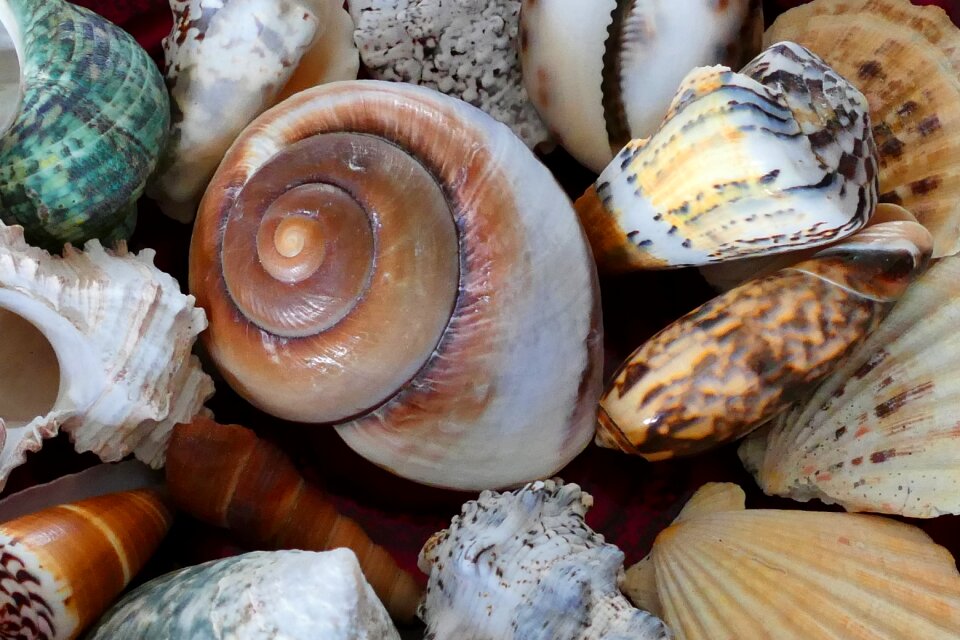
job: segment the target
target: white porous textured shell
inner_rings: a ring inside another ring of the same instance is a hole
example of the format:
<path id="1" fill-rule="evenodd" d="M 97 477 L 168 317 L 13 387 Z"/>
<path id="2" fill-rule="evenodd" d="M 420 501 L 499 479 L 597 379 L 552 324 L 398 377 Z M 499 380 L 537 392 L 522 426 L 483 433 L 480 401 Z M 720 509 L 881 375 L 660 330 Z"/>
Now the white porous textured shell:
<path id="1" fill-rule="evenodd" d="M 523 81 L 518 52 L 520 0 L 434 0 L 430 2 L 411 0 L 353 0 L 348 4 L 356 26 L 355 39 L 362 60 L 374 79 L 408 82 L 431 88 L 466 101 L 506 124 L 531 148 L 549 138 L 546 128 L 528 97 Z"/>
<path id="2" fill-rule="evenodd" d="M 617 588 L 623 576 L 623 553 L 585 525 L 584 516 L 593 499 L 576 485 L 556 480 L 537 481 L 513 493 L 482 492 L 478 500 L 465 503 L 460 516 L 453 518 L 450 528 L 436 534 L 425 544 L 419 558 L 420 569 L 429 574 L 427 594 L 419 613 L 428 626 L 427 638 L 439 640 L 593 640 L 663 640 L 671 635 L 659 619 L 631 606 Z"/>
<path id="3" fill-rule="evenodd" d="M 295 551 L 254 552 L 190 567 L 159 577 L 134 590 L 106 614 L 90 636 L 91 640 L 129 638 L 178 638 L 194 640 L 273 640 L 399 640 L 399 635 L 383 606 L 364 577 L 353 552 L 346 548 L 323 552 Z"/>
<path id="4" fill-rule="evenodd" d="M 153 250 L 144 250 L 138 255 L 105 251 L 97 240 L 88 242 L 83 252 L 67 247 L 62 258 L 25 244 L 21 227 L 0 227 L 0 358 L 4 365 L 0 371 L 0 412 L 5 438 L 0 456 L 0 488 L 13 468 L 24 461 L 26 452 L 40 450 L 42 439 L 56 435 L 61 426 L 70 433 L 78 451 L 93 451 L 105 461 L 117 461 L 131 453 L 155 468 L 163 465 L 167 440 L 174 423 L 192 420 L 213 392 L 213 384 L 190 351 L 196 337 L 206 326 L 205 313 L 194 306 L 194 297 L 181 294 L 177 281 L 153 266 Z"/>

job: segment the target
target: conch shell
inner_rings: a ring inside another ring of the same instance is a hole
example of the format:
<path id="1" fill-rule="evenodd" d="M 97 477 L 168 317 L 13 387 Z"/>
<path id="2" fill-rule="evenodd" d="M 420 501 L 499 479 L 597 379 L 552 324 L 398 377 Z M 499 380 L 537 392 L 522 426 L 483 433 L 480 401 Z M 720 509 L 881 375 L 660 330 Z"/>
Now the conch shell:
<path id="1" fill-rule="evenodd" d="M 871 123 L 879 154 L 879 201 L 900 204 L 911 211 L 934 235 L 934 258 L 960 252 L 960 31 L 939 7 L 919 7 L 906 0 L 816 0 L 781 14 L 764 36 L 768 45 L 783 40 L 798 42 L 813 51 L 861 90 L 869 102 Z"/>
<path id="2" fill-rule="evenodd" d="M 838 504 L 851 511 L 872 511 L 916 517 L 933 517 L 946 513 L 960 514 L 960 431 L 960 374 L 960 338 L 955 330 L 960 313 L 960 257 L 942 258 L 908 290 L 877 330 L 809 397 L 742 444 L 739 455 L 765 492 L 803 500 L 814 498 Z"/>
<path id="3" fill-rule="evenodd" d="M 104 616 L 89 636 L 89 640 L 114 640 L 139 638 L 206 640 L 400 640 L 400 636 L 363 576 L 353 553 L 345 548 L 321 553 L 302 551 L 253 552 L 182 569 L 155 579 L 132 591 Z"/>
<path id="4" fill-rule="evenodd" d="M 147 192 L 167 215 L 183 222 L 193 221 L 202 193 L 231 143 L 246 125 L 271 105 L 299 90 L 324 82 L 357 78 L 359 56 L 351 38 L 353 26 L 349 16 L 336 0 L 169 0 L 174 14 L 174 29 L 163 41 L 167 79 L 174 112 L 172 136 Z"/>
<path id="5" fill-rule="evenodd" d="M 676 89 L 686 74 L 696 67 L 721 63 L 737 70 L 762 51 L 763 14 L 760 0 L 634 0 L 523 0 L 520 45 L 524 81 L 534 105 L 549 126 L 554 138 L 584 165 L 599 173 L 631 139 L 647 137 L 654 133 L 668 109 Z"/>
<path id="6" fill-rule="evenodd" d="M 960 637 L 960 578 L 950 553 L 913 526 L 875 516 L 801 511 L 745 509 L 743 490 L 732 484 L 707 484 L 693 496 L 673 524 L 658 536 L 649 557 L 629 569 L 624 589 L 636 604 L 661 614 L 679 640 L 774 638 L 781 640 L 841 639 L 846 640 L 948 640 Z"/>
<path id="7" fill-rule="evenodd" d="M 52 640 L 68 640 L 77 637 L 102 614 L 147 561 L 168 531 L 172 521 L 172 515 L 154 490 L 138 490 L 111 494 L 51 508 L 0 524 L 0 607 L 3 611 L 2 635 L 9 638 L 44 638 Z"/>
<path id="8" fill-rule="evenodd" d="M 260 439 L 251 431 L 237 425 L 221 425 L 200 416 L 193 423 L 176 425 L 168 448 L 166 474 L 170 494 L 176 506 L 199 520 L 230 529 L 248 543 L 273 549 L 291 548 L 318 551 L 347 546 L 357 554 L 361 568 L 392 616 L 401 621 L 412 620 L 423 591 L 410 576 L 398 567 L 388 552 L 374 543 L 353 520 L 340 514 L 320 489 L 308 485 L 289 459 L 278 448 Z"/>
<path id="9" fill-rule="evenodd" d="M 190 288 L 210 317 L 210 329 L 201 337 L 211 357 L 234 389 L 262 410 L 291 421 L 333 425 L 352 449 L 394 473 L 423 483 L 462 489 L 510 486 L 549 475 L 565 465 L 590 442 L 601 384 L 602 328 L 596 270 L 570 201 L 547 170 L 507 128 L 464 102 L 409 84 L 367 80 L 333 83 L 299 93 L 256 119 L 235 142 L 208 189 L 194 231 L 190 256 Z"/>
<path id="10" fill-rule="evenodd" d="M 176 280 L 152 266 L 154 251 L 145 249 L 138 255 L 105 251 L 96 240 L 88 242 L 83 252 L 67 247 L 62 258 L 25 244 L 22 227 L 0 227 L 0 332 L 4 337 L 0 351 L 0 411 L 3 439 L 0 455 L 0 488 L 13 468 L 24 461 L 26 452 L 39 450 L 43 439 L 56 435 L 61 426 L 69 432 L 78 451 L 93 451 L 105 461 L 116 461 L 132 453 L 155 468 L 163 465 L 168 433 L 175 423 L 193 418 L 213 391 L 212 382 L 189 353 L 196 336 L 207 325 L 203 311 L 194 307 L 193 297 L 183 295 Z"/>
<path id="11" fill-rule="evenodd" d="M 0 205 L 0 217 L 6 223 L 23 225 L 30 243 L 58 251 L 66 241 L 79 246 L 89 239 L 98 238 L 108 243 L 127 238 L 136 224 L 136 201 L 157 161 L 171 122 L 168 95 L 155 64 L 131 36 L 98 15 L 61 0 L 1 0 L 0 5 Z"/>
<path id="12" fill-rule="evenodd" d="M 926 268 L 933 243 L 929 233 L 916 222 L 896 220 L 875 224 L 839 244 L 821 250 L 811 258 L 766 277 L 745 284 L 706 303 L 661 331 L 635 352 L 620 368 L 601 400 L 597 443 L 655 460 L 696 453 L 749 433 L 787 408 L 799 395 L 831 373 L 876 326 L 913 280 Z"/>
<path id="13" fill-rule="evenodd" d="M 865 97 L 814 54 L 794 43 L 781 43 L 764 51 L 737 74 L 724 67 L 695 68 L 683 81 L 660 128 L 650 139 L 630 141 L 576 204 L 600 268 L 607 271 L 668 268 L 706 264 L 759 255 L 775 254 L 833 242 L 862 228 L 872 214 L 877 200 L 876 154 Z"/>
<path id="14" fill-rule="evenodd" d="M 535 482 L 517 491 L 500 494 L 485 490 L 476 501 L 466 502 L 460 515 L 452 519 L 450 528 L 437 533 L 425 544 L 420 555 L 420 569 L 430 575 L 426 598 L 419 614 L 427 625 L 427 638 L 473 640 L 577 640 L 627 638 L 638 640 L 665 640 L 671 635 L 659 619 L 631 606 L 617 588 L 622 576 L 623 553 L 585 525 L 584 515 L 593 499 L 578 486 L 557 479 Z"/>

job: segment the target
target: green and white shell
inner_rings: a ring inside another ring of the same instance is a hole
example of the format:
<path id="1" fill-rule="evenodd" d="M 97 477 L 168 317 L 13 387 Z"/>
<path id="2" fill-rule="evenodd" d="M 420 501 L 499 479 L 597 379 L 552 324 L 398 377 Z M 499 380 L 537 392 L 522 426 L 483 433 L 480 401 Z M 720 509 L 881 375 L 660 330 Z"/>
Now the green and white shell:
<path id="1" fill-rule="evenodd" d="M 170 125 L 169 98 L 161 74 L 146 52 L 126 33 L 94 13 L 59 0 L 0 0 L 0 123 L 0 217 L 5 223 L 23 225 L 28 242 L 55 250 L 67 242 L 79 245 L 94 237 L 109 242 L 129 237 L 136 220 L 136 201 L 156 163 Z"/>

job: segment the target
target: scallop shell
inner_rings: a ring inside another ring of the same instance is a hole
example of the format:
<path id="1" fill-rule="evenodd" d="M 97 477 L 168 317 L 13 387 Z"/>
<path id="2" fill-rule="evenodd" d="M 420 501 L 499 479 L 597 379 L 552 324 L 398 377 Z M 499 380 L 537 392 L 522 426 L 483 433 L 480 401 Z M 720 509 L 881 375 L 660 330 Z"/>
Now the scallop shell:
<path id="1" fill-rule="evenodd" d="M 0 185 L 0 217 L 5 223 L 24 225 L 29 242 L 57 251 L 66 241 L 78 245 L 94 237 L 110 242 L 130 236 L 136 221 L 136 201 L 157 161 L 170 123 L 168 96 L 155 64 L 133 38 L 103 18 L 83 8 L 58 0 L 4 0 L 0 5 Z"/>
<path id="2" fill-rule="evenodd" d="M 435 534 L 424 546 L 419 559 L 421 570 L 430 575 L 426 597 L 419 613 L 427 625 L 427 638 L 469 640 L 574 640 L 630 638 L 636 640 L 670 638 L 670 633 L 659 619 L 631 606 L 617 588 L 622 576 L 623 553 L 585 525 L 584 516 L 593 499 L 576 485 L 556 480 L 538 481 L 512 493 L 482 492 L 478 500 L 465 503 L 461 515 L 453 518 L 450 528 Z"/>
<path id="3" fill-rule="evenodd" d="M 928 231 L 916 222 L 894 220 L 874 225 L 800 263 L 741 286 L 706 303 L 661 331 L 630 356 L 617 372 L 600 402 L 597 443 L 655 460 L 696 453 L 745 435 L 780 413 L 807 390 L 831 373 L 871 331 L 927 264 L 933 242 Z"/>
<path id="4" fill-rule="evenodd" d="M 760 638 L 783 640 L 835 639 L 840 640 L 946 640 L 960 637 L 960 578 L 951 555 L 916 527 L 875 516 L 799 511 L 744 509 L 744 493 L 734 484 L 704 486 L 710 494 L 684 509 L 675 522 L 657 537 L 649 558 L 627 572 L 626 592 L 641 596 L 638 605 L 662 610 L 664 619 L 680 640 Z M 642 588 L 652 580 L 656 591 Z"/>
<path id="5" fill-rule="evenodd" d="M 210 328 L 202 338 L 209 354 L 234 389 L 259 408 L 287 420 L 335 426 L 348 445 L 365 457 L 399 475 L 424 483 L 463 489 L 511 486 L 547 475 L 564 466 L 589 443 L 601 383 L 602 331 L 596 270 L 570 202 L 548 171 L 508 129 L 467 103 L 403 82 L 358 81 L 328 84 L 296 95 L 254 121 L 230 149 L 204 199 L 191 245 L 190 288 L 210 316 Z"/>
<path id="6" fill-rule="evenodd" d="M 78 451 L 92 451 L 106 461 L 116 461 L 131 453 L 154 467 L 162 466 L 169 432 L 175 423 L 193 418 L 213 391 L 212 382 L 189 352 L 197 335 L 207 325 L 203 311 L 195 308 L 193 298 L 180 293 L 178 282 L 152 265 L 154 251 L 145 249 L 138 255 L 106 252 L 96 240 L 88 242 L 83 253 L 68 247 L 62 258 L 25 244 L 22 227 L 0 227 L 0 332 L 5 337 L 0 348 L 0 414 L 5 438 L 0 453 L 0 488 L 13 468 L 24 461 L 26 452 L 40 450 L 42 439 L 54 436 L 61 427 L 69 432 Z"/>
<path id="7" fill-rule="evenodd" d="M 876 154 L 864 97 L 815 55 L 793 43 L 781 43 L 765 51 L 737 74 L 724 67 L 697 68 L 684 79 L 659 130 L 649 139 L 629 142 L 576 204 L 600 268 L 609 271 L 682 267 L 777 253 L 830 243 L 858 230 L 867 222 L 876 205 Z"/>
<path id="8" fill-rule="evenodd" d="M 960 31 L 939 7 L 916 7 L 907 0 L 816 0 L 782 14 L 764 36 L 768 44 L 784 40 L 796 41 L 814 51 L 863 92 L 870 104 L 870 115 L 879 155 L 880 201 L 900 204 L 911 211 L 934 234 L 934 258 L 960 252 L 960 129 Z"/>
<path id="9" fill-rule="evenodd" d="M 138 490 L 106 495 L 51 508 L 0 524 L 0 605 L 3 611 L 3 636 L 10 638 L 42 638 L 52 640 L 67 640 L 75 638 L 100 616 L 144 565 L 167 533 L 173 520 L 172 514 L 154 490 Z"/>
<path id="10" fill-rule="evenodd" d="M 955 336 L 960 313 L 960 257 L 942 258 L 909 289 L 875 333 L 809 397 L 772 423 L 771 427 L 742 444 L 739 455 L 765 492 L 803 500 L 817 498 L 828 503 L 837 503 L 851 511 L 872 511 L 916 517 L 933 517 L 946 513 L 960 513 L 960 470 L 955 462 L 960 458 L 960 378 L 955 370 L 960 359 L 960 337 Z"/>
<path id="11" fill-rule="evenodd" d="M 740 68 L 761 51 L 763 16 L 760 0 L 736 0 L 724 2 L 713 0 L 524 0 L 521 12 L 521 59 L 524 81 L 531 99 L 556 139 L 584 165 L 599 173 L 632 138 L 644 138 L 654 133 L 668 109 L 676 89 L 687 73 L 695 67 L 717 64 Z"/>
<path id="12" fill-rule="evenodd" d="M 132 591 L 104 616 L 89 636 L 89 640 L 116 640 L 122 638 L 160 638 L 200 640 L 273 640 L 400 640 L 400 636 L 361 572 L 353 553 L 345 548 L 321 553 L 302 551 L 253 552 L 182 569 L 155 579 Z"/>
<path id="13" fill-rule="evenodd" d="M 353 26 L 343 7 L 331 0 L 170 0 L 175 22 L 171 33 L 163 41 L 167 80 L 174 110 L 173 131 L 157 172 L 148 186 L 148 195 L 157 201 L 164 213 L 183 222 L 192 222 L 203 192 L 230 144 L 248 123 L 282 97 L 317 83 L 357 78 L 359 55 L 350 37 Z"/>
<path id="14" fill-rule="evenodd" d="M 464 100 L 507 125 L 531 148 L 548 140 L 549 135 L 525 89 L 519 60 L 520 0 L 435 0 L 428 2 L 417 0 L 351 0 L 349 8 L 356 25 L 355 38 L 364 65 L 374 79 L 412 83 Z"/>

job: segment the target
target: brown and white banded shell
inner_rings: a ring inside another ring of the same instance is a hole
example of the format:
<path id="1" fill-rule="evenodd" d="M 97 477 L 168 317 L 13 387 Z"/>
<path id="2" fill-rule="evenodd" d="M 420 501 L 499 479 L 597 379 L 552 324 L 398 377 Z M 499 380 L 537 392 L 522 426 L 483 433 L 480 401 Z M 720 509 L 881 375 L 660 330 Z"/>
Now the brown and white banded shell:
<path id="1" fill-rule="evenodd" d="M 800 43 L 816 53 L 865 94 L 870 106 L 871 123 L 879 154 L 879 177 L 880 201 L 900 204 L 912 212 L 934 235 L 934 258 L 960 251 L 960 32 L 940 7 L 919 7 L 906 0 L 816 0 L 782 14 L 764 35 L 767 45 L 786 40 Z"/>
<path id="2" fill-rule="evenodd" d="M 773 418 L 831 372 L 876 328 L 883 316 L 927 265 L 932 245 L 930 234 L 917 222 L 893 221 L 873 225 L 843 242 L 822 250 L 807 260 L 731 290 L 696 309 L 655 335 L 624 362 L 601 399 L 597 443 L 655 460 L 696 453 L 740 437 Z"/>
<path id="3" fill-rule="evenodd" d="M 420 482 L 466 489 L 510 485 L 548 475 L 567 463 L 588 444 L 600 388 L 602 331 L 596 271 L 571 204 L 548 171 L 509 130 L 469 104 L 405 83 L 358 81 L 331 84 L 298 94 L 261 116 L 239 137 L 216 174 L 202 205 L 191 247 L 190 287 L 211 318 L 204 342 L 214 362 L 237 392 L 262 409 L 288 420 L 335 425 L 349 446 L 381 466 Z"/>
<path id="4" fill-rule="evenodd" d="M 649 137 L 660 124 L 683 77 L 695 67 L 722 64 L 737 70 L 760 52 L 763 27 L 762 7 L 759 0 L 571 0 L 523 0 L 520 45 L 524 81 L 531 99 L 556 139 L 581 163 L 599 173 L 631 139 Z"/>

